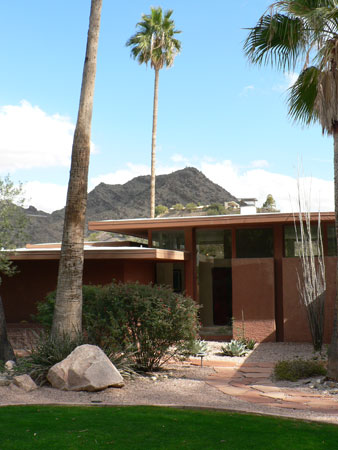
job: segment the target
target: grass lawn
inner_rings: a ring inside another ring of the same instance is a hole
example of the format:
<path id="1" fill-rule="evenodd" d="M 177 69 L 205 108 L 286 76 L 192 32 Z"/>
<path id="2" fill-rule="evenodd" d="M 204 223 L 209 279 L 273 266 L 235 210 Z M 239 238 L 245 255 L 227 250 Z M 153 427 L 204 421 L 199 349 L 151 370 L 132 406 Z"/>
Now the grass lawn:
<path id="1" fill-rule="evenodd" d="M 144 450 L 157 449 L 205 449 L 277 450 L 281 449 L 292 450 L 302 449 L 307 450 L 336 449 L 338 440 L 338 427 L 334 425 L 302 422 L 294 420 L 223 412 L 188 410 L 154 407 L 86 407 L 13 406 L 0 408 L 0 450 L 18 449 L 22 450 L 37 449 L 52 450 L 91 449 L 140 449 Z"/>

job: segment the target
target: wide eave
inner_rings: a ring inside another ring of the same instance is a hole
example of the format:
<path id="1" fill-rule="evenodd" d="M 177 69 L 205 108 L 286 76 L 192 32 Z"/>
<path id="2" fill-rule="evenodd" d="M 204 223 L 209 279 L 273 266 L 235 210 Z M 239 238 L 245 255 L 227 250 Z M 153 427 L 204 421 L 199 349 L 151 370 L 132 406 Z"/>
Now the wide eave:
<path id="1" fill-rule="evenodd" d="M 118 247 L 98 247 L 94 248 L 84 248 L 84 256 L 85 260 L 100 259 L 114 259 L 133 260 L 164 261 L 183 261 L 189 259 L 189 253 L 187 252 L 171 250 L 148 248 Z M 22 260 L 58 260 L 60 257 L 60 248 L 42 248 L 28 248 L 18 249 L 13 253 L 11 254 L 10 259 L 15 261 Z"/>
<path id="2" fill-rule="evenodd" d="M 89 230 L 111 232 L 147 238 L 149 230 L 160 230 L 198 228 L 215 228 L 237 226 L 266 226 L 276 224 L 288 224 L 298 220 L 297 213 L 294 217 L 293 213 L 271 213 L 269 214 L 261 214 L 243 215 L 237 214 L 233 215 L 213 216 L 158 218 L 153 219 L 149 218 L 120 220 L 91 221 L 88 226 Z M 334 222 L 335 218 L 333 212 L 325 212 L 320 214 L 320 220 L 323 222 Z M 318 213 L 311 213 L 311 221 L 318 222 Z"/>

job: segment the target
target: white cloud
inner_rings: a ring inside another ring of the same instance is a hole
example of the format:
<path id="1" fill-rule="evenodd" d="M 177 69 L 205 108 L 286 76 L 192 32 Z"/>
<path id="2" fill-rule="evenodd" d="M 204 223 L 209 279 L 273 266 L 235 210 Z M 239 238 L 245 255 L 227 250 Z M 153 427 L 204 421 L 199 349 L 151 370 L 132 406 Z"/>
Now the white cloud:
<path id="1" fill-rule="evenodd" d="M 132 163 L 127 163 L 126 168 L 117 170 L 117 171 L 106 174 L 104 174 L 94 177 L 89 180 L 89 186 L 91 190 L 96 186 L 102 182 L 108 184 L 123 184 L 135 177 L 143 175 L 150 175 L 150 166 L 144 165 L 136 165 Z M 183 168 L 187 165 L 183 164 L 178 164 L 174 166 L 164 166 L 158 165 L 156 168 L 156 175 L 166 174 Z"/>
<path id="2" fill-rule="evenodd" d="M 269 171 L 260 167 L 265 166 L 267 162 L 258 161 L 256 168 L 251 162 L 251 167 L 244 170 L 229 160 L 214 162 L 203 159 L 195 166 L 204 173 L 209 179 L 218 184 L 237 197 L 254 197 L 258 199 L 257 205 L 261 206 L 268 194 L 272 194 L 279 209 L 283 212 L 289 212 L 296 211 L 297 191 L 297 178 Z M 30 199 L 26 204 L 31 204 L 39 209 L 49 212 L 64 207 L 67 187 L 53 184 L 46 184 L 35 181 L 24 184 L 27 193 L 26 198 Z M 307 192 L 311 191 L 311 210 L 316 211 L 334 211 L 334 195 L 333 182 L 317 178 L 302 177 L 301 184 L 305 186 Z M 150 166 L 128 163 L 126 167 L 107 174 L 103 174 L 91 179 L 89 185 L 91 190 L 102 181 L 108 184 L 122 184 L 139 175 L 148 175 L 150 171 Z M 176 166 L 158 166 L 157 175 L 174 172 L 172 171 L 181 169 L 186 165 Z"/>
<path id="3" fill-rule="evenodd" d="M 73 135 L 75 127 L 70 118 L 62 116 L 58 114 L 50 115 L 45 112 L 37 106 L 32 106 L 28 101 L 22 100 L 19 105 L 8 105 L 0 107 L 0 172 L 7 172 L 19 169 L 29 169 L 35 167 L 44 167 L 69 166 L 73 139 Z"/>
<path id="4" fill-rule="evenodd" d="M 295 72 L 286 72 L 283 74 L 284 78 L 283 83 L 273 86 L 272 90 L 283 92 L 290 88 L 293 84 L 297 81 L 299 74 Z"/>
<path id="5" fill-rule="evenodd" d="M 250 162 L 250 167 L 255 168 L 259 168 L 268 167 L 269 165 L 268 161 L 264 160 L 255 160 Z"/>
<path id="6" fill-rule="evenodd" d="M 28 182 L 23 185 L 24 196 L 26 200 L 25 205 L 27 208 L 30 204 L 34 206 L 38 209 L 50 213 L 65 206 L 66 200 L 67 190 L 67 186 L 58 185 L 50 183 L 42 183 L 38 181 L 31 181 L 33 182 Z"/>
<path id="7" fill-rule="evenodd" d="M 240 93 L 240 96 L 246 96 L 249 92 L 254 90 L 256 88 L 252 85 L 247 85 L 249 86 L 245 86 Z"/>
<path id="8" fill-rule="evenodd" d="M 236 197 L 254 197 L 258 199 L 258 206 L 261 206 L 268 194 L 272 194 L 276 202 L 278 208 L 283 212 L 287 212 L 296 211 L 297 189 L 297 179 L 286 175 L 275 173 L 261 169 L 250 169 L 243 172 L 230 161 L 225 161 L 214 164 L 201 163 L 201 171 L 209 178 L 227 190 Z M 334 211 L 334 196 L 333 181 L 329 181 L 317 178 L 303 178 L 305 185 L 309 186 L 309 180 L 311 180 L 311 211 Z"/>
<path id="9" fill-rule="evenodd" d="M 188 158 L 184 157 L 183 155 L 179 154 L 175 153 L 177 154 L 175 154 L 171 156 L 171 160 L 176 163 L 187 163 L 189 162 Z"/>

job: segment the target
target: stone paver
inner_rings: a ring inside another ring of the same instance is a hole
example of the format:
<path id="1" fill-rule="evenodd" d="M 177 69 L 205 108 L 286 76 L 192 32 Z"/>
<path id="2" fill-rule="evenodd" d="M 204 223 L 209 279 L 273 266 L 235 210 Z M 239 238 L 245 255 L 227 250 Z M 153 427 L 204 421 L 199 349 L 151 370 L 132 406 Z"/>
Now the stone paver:
<path id="1" fill-rule="evenodd" d="M 288 409 L 303 410 L 311 410 L 323 413 L 338 414 L 338 398 L 331 397 L 325 394 L 321 394 L 316 392 L 308 392 L 297 389 L 279 387 L 274 385 L 271 379 L 274 363 L 265 362 L 263 363 L 245 363 L 241 365 L 237 362 L 225 361 L 213 361 L 207 360 L 204 365 L 214 368 L 215 372 L 206 379 L 206 383 L 218 389 L 223 393 L 244 401 L 260 404 L 271 407 L 279 407 Z"/>

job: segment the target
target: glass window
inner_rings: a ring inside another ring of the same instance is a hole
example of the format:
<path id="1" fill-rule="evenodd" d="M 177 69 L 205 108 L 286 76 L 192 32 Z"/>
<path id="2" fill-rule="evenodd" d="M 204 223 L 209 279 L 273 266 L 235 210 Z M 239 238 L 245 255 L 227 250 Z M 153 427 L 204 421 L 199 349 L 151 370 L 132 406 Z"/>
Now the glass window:
<path id="1" fill-rule="evenodd" d="M 197 285 L 199 302 L 202 307 L 200 315 L 203 326 L 229 326 L 229 332 L 231 335 L 232 301 L 232 271 L 231 267 L 232 247 L 232 234 L 231 230 L 207 229 L 209 230 L 196 230 L 196 237 Z"/>
<path id="2" fill-rule="evenodd" d="M 231 230 L 196 230 L 196 237 L 197 253 L 206 257 L 219 259 L 230 258 L 232 257 L 232 247 Z"/>
<path id="3" fill-rule="evenodd" d="M 264 228 L 256 229 L 246 228 L 244 229 L 236 229 L 236 252 L 237 258 L 250 258 L 273 257 L 274 252 L 273 245 L 273 228 Z"/>
<path id="4" fill-rule="evenodd" d="M 328 225 L 327 228 L 328 249 L 328 256 L 336 256 L 337 254 L 337 248 L 336 233 L 335 226 L 333 225 Z"/>
<path id="5" fill-rule="evenodd" d="M 299 241 L 297 244 L 296 231 L 294 225 L 289 225 L 284 227 L 284 251 L 285 257 L 297 257 L 301 256 L 301 244 Z M 318 229 L 318 225 L 311 225 L 311 231 L 313 250 L 314 256 L 318 256 L 318 235 L 317 237 Z M 299 224 L 297 227 L 297 232 L 298 240 L 302 239 L 301 238 Z"/>
<path id="6" fill-rule="evenodd" d="M 176 250 L 184 250 L 185 246 L 184 231 L 154 231 L 152 234 L 153 247 L 158 248 Z"/>

